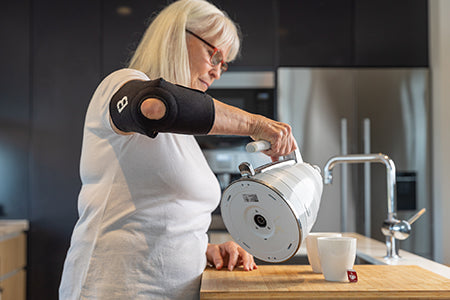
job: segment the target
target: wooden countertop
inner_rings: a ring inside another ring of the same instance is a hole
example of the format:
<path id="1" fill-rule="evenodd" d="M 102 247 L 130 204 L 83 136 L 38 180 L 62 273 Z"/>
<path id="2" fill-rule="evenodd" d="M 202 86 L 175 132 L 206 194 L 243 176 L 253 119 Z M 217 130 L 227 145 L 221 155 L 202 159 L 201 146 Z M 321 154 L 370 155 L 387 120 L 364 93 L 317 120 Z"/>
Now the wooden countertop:
<path id="1" fill-rule="evenodd" d="M 29 228 L 29 224 L 28 220 L 18 219 L 1 219 L 0 222 L 0 241 L 19 235 L 20 233 L 28 230 Z"/>
<path id="2" fill-rule="evenodd" d="M 354 265 L 358 275 L 358 282 L 352 283 L 329 282 L 325 280 L 322 274 L 313 273 L 310 265 L 261 265 L 257 270 L 246 272 L 241 267 L 231 272 L 225 269 L 219 271 L 208 267 L 203 274 L 200 296 L 201 299 L 284 299 L 313 298 L 330 299 L 343 298 L 347 299 L 356 298 L 386 298 L 397 299 L 401 298 L 418 299 L 450 299 L 450 279 L 441 276 L 417 266 L 410 266 L 400 265 L 396 266 L 382 265 Z"/>

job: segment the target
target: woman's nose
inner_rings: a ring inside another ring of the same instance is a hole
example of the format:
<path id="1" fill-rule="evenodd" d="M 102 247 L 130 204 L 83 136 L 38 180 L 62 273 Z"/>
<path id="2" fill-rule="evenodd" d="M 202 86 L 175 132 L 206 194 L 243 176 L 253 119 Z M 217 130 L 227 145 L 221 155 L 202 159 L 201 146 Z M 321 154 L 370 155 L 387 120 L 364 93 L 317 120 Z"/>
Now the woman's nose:
<path id="1" fill-rule="evenodd" d="M 212 74 L 213 78 L 217 80 L 220 79 L 221 75 L 221 65 L 220 63 L 218 64 L 214 66 L 213 65 L 210 73 Z"/>

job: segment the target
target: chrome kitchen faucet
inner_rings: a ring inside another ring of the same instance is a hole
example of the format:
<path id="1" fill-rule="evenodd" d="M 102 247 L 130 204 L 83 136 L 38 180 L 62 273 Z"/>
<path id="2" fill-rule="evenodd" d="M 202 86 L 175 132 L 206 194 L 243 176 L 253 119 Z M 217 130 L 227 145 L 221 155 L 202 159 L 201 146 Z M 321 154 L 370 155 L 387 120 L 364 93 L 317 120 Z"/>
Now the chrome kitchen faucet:
<path id="1" fill-rule="evenodd" d="M 386 241 L 387 255 L 383 258 L 388 259 L 396 259 L 400 258 L 396 239 L 403 240 L 409 237 L 411 230 L 411 224 L 415 222 L 425 211 L 424 207 L 407 221 L 396 219 L 396 194 L 396 170 L 394 161 L 384 154 L 380 153 L 378 154 L 358 154 L 335 156 L 329 159 L 324 168 L 324 184 L 332 184 L 332 170 L 335 165 L 342 163 L 354 163 L 377 162 L 382 163 L 386 166 L 387 184 L 387 197 L 388 215 L 386 220 L 384 220 L 381 230 L 386 237 Z"/>

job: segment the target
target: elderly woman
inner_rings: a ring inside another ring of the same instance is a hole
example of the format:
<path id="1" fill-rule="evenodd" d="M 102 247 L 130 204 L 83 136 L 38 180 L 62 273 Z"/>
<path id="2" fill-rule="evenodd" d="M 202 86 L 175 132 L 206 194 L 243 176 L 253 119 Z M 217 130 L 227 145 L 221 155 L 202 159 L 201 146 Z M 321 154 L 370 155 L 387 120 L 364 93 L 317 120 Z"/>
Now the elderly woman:
<path id="1" fill-rule="evenodd" d="M 79 219 L 75 227 L 64 267 L 60 289 L 60 299 L 198 299 L 201 275 L 208 261 L 218 269 L 225 267 L 231 270 L 239 266 L 248 271 L 256 268 L 253 257 L 233 242 L 217 245 L 208 244 L 206 233 L 210 223 L 211 213 L 219 203 L 220 188 L 193 135 L 197 134 L 244 135 L 271 141 L 272 148 L 265 153 L 274 159 L 292 152 L 296 146 L 289 126 L 224 104 L 208 96 L 204 91 L 227 70 L 227 63 L 236 57 L 240 43 L 236 27 L 226 15 L 208 2 L 200 0 L 180 0 L 166 7 L 154 20 L 145 33 L 127 69 L 118 70 L 105 78 L 94 93 L 86 115 L 80 169 L 82 188 L 79 195 Z"/>

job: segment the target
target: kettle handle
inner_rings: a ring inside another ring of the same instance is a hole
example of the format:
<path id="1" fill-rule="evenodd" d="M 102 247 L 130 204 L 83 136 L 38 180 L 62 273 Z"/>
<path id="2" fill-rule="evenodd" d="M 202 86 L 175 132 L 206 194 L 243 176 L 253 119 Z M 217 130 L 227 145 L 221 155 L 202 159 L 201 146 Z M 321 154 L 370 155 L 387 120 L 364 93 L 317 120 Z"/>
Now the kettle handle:
<path id="1" fill-rule="evenodd" d="M 270 149 L 271 145 L 269 141 L 263 140 L 257 140 L 259 141 L 254 141 L 247 144 L 246 147 L 246 151 L 251 153 L 258 152 Z M 302 157 L 298 148 L 296 150 L 289 154 L 285 156 L 283 156 L 283 161 L 286 160 L 291 160 L 291 159 L 295 160 L 295 162 L 299 163 L 303 163 L 303 161 Z"/>
<path id="2" fill-rule="evenodd" d="M 269 141 L 263 140 L 257 140 L 259 141 L 254 141 L 247 144 L 246 147 L 246 151 L 250 153 L 252 153 L 267 150 L 271 148 L 271 145 Z"/>

